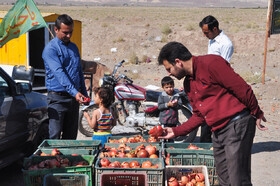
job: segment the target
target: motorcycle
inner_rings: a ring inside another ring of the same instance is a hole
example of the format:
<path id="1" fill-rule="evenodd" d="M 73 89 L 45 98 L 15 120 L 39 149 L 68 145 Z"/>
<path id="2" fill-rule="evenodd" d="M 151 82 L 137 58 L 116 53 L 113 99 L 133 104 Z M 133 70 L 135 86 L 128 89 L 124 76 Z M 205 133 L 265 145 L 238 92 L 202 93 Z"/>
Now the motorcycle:
<path id="1" fill-rule="evenodd" d="M 133 84 L 133 80 L 132 80 L 123 74 L 116 76 L 118 68 L 122 66 L 125 61 L 124 60 L 115 65 L 112 75 L 104 74 L 104 77 L 100 79 L 100 86 L 110 87 L 113 91 L 115 95 L 116 100 L 112 105 L 112 110 L 118 118 L 117 120 L 119 124 L 128 127 L 132 127 L 137 129 L 143 134 L 148 131 L 155 126 L 159 124 L 159 111 L 157 108 L 158 97 L 162 93 L 158 91 L 149 90 Z M 81 109 L 79 115 L 79 131 L 84 135 L 89 137 L 93 135 L 93 129 L 88 126 L 87 120 L 83 117 L 83 112 L 87 111 L 91 115 L 93 111 L 99 107 L 92 100 L 89 105 L 84 105 Z M 180 91 L 179 94 L 182 100 L 182 105 L 180 105 L 181 115 L 185 117 L 182 121 L 185 121 L 191 117 L 192 113 L 192 109 L 188 100 L 188 98 L 184 91 Z M 193 142 L 196 137 L 197 129 L 186 136 L 183 137 L 184 142 Z"/>

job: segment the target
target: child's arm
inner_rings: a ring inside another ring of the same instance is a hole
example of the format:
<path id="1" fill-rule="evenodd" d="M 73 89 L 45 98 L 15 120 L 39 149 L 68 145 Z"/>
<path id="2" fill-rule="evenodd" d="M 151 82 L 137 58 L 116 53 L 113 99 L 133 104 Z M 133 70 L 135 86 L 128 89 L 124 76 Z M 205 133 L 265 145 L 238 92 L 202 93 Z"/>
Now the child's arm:
<path id="1" fill-rule="evenodd" d="M 98 110 L 94 110 L 92 114 L 92 118 L 90 118 L 89 114 L 86 112 L 84 112 L 84 116 L 87 120 L 89 125 L 92 129 L 95 129 L 97 125 L 97 119 L 99 114 L 100 114 Z"/>

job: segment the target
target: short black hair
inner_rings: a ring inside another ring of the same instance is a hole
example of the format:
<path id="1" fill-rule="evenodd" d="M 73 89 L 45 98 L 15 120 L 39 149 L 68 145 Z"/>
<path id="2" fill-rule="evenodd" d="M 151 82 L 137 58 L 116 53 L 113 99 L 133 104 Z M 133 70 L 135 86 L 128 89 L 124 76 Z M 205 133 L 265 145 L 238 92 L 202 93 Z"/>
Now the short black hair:
<path id="1" fill-rule="evenodd" d="M 158 64 L 161 65 L 162 65 L 164 60 L 166 60 L 173 65 L 175 65 L 175 60 L 176 58 L 182 60 L 182 61 L 186 61 L 190 59 L 191 59 L 192 55 L 188 49 L 182 44 L 178 42 L 173 41 L 168 43 L 164 46 L 163 47 L 160 52 L 158 58 Z"/>
<path id="2" fill-rule="evenodd" d="M 211 31 L 213 31 L 214 27 L 216 27 L 219 31 L 219 23 L 217 19 L 211 15 L 210 15 L 208 16 L 207 16 L 204 18 L 203 19 L 199 24 L 200 27 L 202 28 L 204 24 L 207 24 L 208 25 L 208 29 Z"/>
<path id="3" fill-rule="evenodd" d="M 58 17 L 55 22 L 55 27 L 58 29 L 62 28 L 61 27 L 61 23 L 62 23 L 68 26 L 73 25 L 73 20 L 70 16 L 66 14 L 63 14 L 59 16 Z"/>
<path id="4" fill-rule="evenodd" d="M 102 105 L 103 103 L 104 107 L 109 108 L 110 106 L 114 101 L 114 95 L 110 88 L 106 87 L 98 87 L 94 89 L 94 93 L 98 95 L 102 100 Z"/>
<path id="5" fill-rule="evenodd" d="M 170 76 L 166 76 L 162 78 L 161 83 L 162 87 L 163 87 L 168 84 L 175 86 L 174 85 L 174 81 Z"/>

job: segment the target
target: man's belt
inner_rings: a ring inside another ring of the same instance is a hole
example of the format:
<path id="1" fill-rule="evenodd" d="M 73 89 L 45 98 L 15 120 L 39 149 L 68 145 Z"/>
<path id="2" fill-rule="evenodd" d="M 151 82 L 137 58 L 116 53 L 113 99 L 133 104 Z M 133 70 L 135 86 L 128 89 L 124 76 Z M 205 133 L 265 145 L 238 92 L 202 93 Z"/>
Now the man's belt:
<path id="1" fill-rule="evenodd" d="M 68 92 L 64 91 L 48 91 L 48 93 L 57 95 L 62 96 L 69 96 L 67 97 L 71 96 Z"/>
<path id="2" fill-rule="evenodd" d="M 244 110 L 240 112 L 235 115 L 229 122 L 233 122 L 246 116 L 250 114 L 251 113 L 247 110 Z"/>

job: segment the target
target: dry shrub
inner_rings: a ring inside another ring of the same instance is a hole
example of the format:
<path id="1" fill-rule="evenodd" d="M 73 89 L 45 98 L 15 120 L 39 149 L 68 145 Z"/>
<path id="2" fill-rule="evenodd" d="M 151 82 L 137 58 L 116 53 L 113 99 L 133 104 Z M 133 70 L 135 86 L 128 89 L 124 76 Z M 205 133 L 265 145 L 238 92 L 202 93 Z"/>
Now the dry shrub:
<path id="1" fill-rule="evenodd" d="M 161 31 L 163 34 L 167 35 L 171 33 L 172 31 L 168 24 L 166 24 L 162 26 Z"/>
<path id="2" fill-rule="evenodd" d="M 139 60 L 135 52 L 131 52 L 129 55 L 128 63 L 137 65 L 138 63 L 139 65 Z"/>

